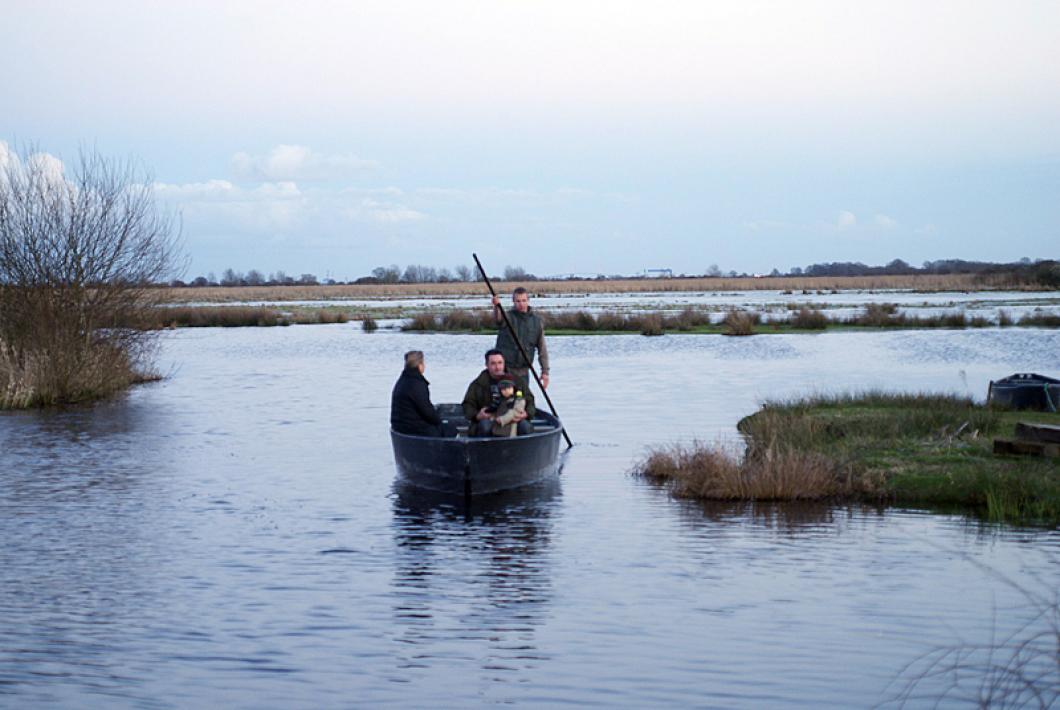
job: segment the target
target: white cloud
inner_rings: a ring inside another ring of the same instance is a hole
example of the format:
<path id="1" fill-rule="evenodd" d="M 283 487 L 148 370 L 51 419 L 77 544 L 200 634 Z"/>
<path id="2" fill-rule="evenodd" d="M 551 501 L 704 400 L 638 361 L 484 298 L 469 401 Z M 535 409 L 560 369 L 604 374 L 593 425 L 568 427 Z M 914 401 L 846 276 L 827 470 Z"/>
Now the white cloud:
<path id="1" fill-rule="evenodd" d="M 339 179 L 352 176 L 378 166 L 375 162 L 359 158 L 351 154 L 341 154 L 327 155 L 316 153 L 304 146 L 281 144 L 273 148 L 266 156 L 255 156 L 245 152 L 235 153 L 231 162 L 233 171 L 238 177 L 246 179 L 262 179 L 270 181 L 322 181 Z"/>
<path id="2" fill-rule="evenodd" d="M 898 221 L 884 214 L 877 214 L 874 219 L 875 225 L 882 229 L 891 229 L 897 226 Z"/>
<path id="3" fill-rule="evenodd" d="M 845 210 L 840 212 L 836 224 L 836 228 L 840 230 L 846 230 L 857 226 L 857 218 L 855 214 Z"/>

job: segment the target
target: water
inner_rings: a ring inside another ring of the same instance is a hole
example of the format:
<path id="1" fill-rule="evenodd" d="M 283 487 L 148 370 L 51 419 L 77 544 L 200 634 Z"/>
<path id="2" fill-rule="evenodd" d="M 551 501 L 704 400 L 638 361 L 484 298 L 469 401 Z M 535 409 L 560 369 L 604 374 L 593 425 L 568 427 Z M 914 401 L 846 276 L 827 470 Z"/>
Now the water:
<path id="1" fill-rule="evenodd" d="M 867 304 L 891 303 L 896 305 L 898 312 L 919 317 L 964 313 L 969 317 L 981 317 L 996 321 L 1002 311 L 1015 320 L 1030 314 L 1060 315 L 1060 300 L 1055 292 L 1009 292 L 1001 291 L 923 292 L 890 289 L 801 292 L 767 290 L 737 291 L 606 293 L 578 294 L 540 294 L 533 297 L 534 308 L 552 312 L 583 310 L 594 313 L 659 311 L 673 313 L 688 308 L 716 313 L 739 308 L 782 319 L 801 306 L 816 308 L 833 318 L 847 318 L 863 311 Z M 354 309 L 399 308 L 408 313 L 427 311 L 445 312 L 453 309 L 480 310 L 488 308 L 488 300 L 480 296 L 455 296 L 451 295 L 303 301 L 248 301 L 219 304 L 195 303 L 190 305 L 207 305 L 299 307 L 339 306 Z"/>
<path id="2" fill-rule="evenodd" d="M 468 511 L 393 489 L 394 469 L 387 432 L 388 396 L 405 350 L 423 348 L 435 401 L 458 401 L 492 340 L 486 336 L 364 333 L 352 325 L 259 329 L 195 329 L 164 334 L 162 364 L 171 376 L 110 403 L 62 412 L 5 413 L 0 421 L 0 707 L 57 704 L 70 707 L 283 707 L 553 705 L 684 707 L 866 707 L 890 698 L 903 666 L 934 648 L 1006 637 L 1036 614 L 1016 584 L 1049 597 L 1060 584 L 1060 532 L 980 525 L 966 517 L 925 511 L 820 505 L 745 506 L 679 502 L 625 473 L 648 444 L 734 438 L 735 422 L 764 400 L 812 392 L 874 388 L 955 392 L 983 398 L 988 380 L 1022 370 L 1057 375 L 1060 332 L 1037 329 L 759 336 L 739 339 L 705 336 L 552 338 L 553 398 L 575 441 L 558 486 L 499 499 Z"/>

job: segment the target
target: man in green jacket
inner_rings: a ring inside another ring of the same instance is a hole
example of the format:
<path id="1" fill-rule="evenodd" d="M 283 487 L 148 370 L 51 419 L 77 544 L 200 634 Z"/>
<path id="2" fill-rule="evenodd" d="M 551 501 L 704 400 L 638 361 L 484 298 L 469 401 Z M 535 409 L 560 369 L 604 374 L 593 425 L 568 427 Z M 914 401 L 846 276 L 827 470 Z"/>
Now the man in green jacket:
<path id="1" fill-rule="evenodd" d="M 493 314 L 495 322 L 499 328 L 495 347 L 503 353 L 509 371 L 528 380 L 529 369 L 533 362 L 536 353 L 539 359 L 541 386 L 547 388 L 549 381 L 549 358 L 545 342 L 544 329 L 542 320 L 529 305 L 529 295 L 526 288 L 518 287 L 513 292 L 512 298 L 514 307 L 507 312 L 509 321 L 525 351 L 529 361 L 523 357 L 510 330 L 504 322 L 501 303 L 499 297 L 493 296 Z"/>
<path id="2" fill-rule="evenodd" d="M 462 410 L 469 423 L 469 431 L 470 435 L 491 436 L 497 407 L 501 400 L 499 385 L 501 381 L 508 379 L 514 381 L 516 391 L 521 391 L 526 403 L 525 412 L 517 415 L 512 421 L 517 423 L 517 434 L 527 434 L 532 432 L 530 421 L 536 412 L 533 395 L 527 388 L 525 379 L 506 370 L 504 356 L 499 350 L 491 349 L 485 353 L 486 367 L 469 385 L 462 403 Z"/>

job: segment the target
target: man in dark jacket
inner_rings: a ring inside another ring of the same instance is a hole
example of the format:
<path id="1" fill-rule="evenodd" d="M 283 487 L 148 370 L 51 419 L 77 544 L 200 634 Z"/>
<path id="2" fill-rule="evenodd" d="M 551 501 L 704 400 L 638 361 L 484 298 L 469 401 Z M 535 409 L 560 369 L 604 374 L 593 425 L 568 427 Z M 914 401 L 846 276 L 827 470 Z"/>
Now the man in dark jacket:
<path id="1" fill-rule="evenodd" d="M 469 423 L 469 433 L 474 435 L 491 436 L 497 406 L 500 402 L 499 383 L 507 378 L 515 382 L 515 389 L 522 392 L 526 402 L 525 413 L 516 416 L 513 421 L 517 422 L 517 434 L 529 434 L 533 431 L 530 422 L 536 412 L 533 395 L 528 389 L 524 378 L 514 374 L 506 369 L 504 356 L 499 350 L 491 349 L 485 353 L 486 367 L 469 385 L 462 403 L 463 412 Z"/>
<path id="2" fill-rule="evenodd" d="M 430 400 L 429 385 L 423 374 L 425 367 L 423 351 L 411 351 L 405 354 L 405 367 L 392 392 L 391 417 L 391 425 L 394 430 L 400 433 L 423 436 L 455 436 L 456 432 L 455 427 L 441 419 Z"/>
<path id="3" fill-rule="evenodd" d="M 508 320 L 530 360 L 523 358 L 511 331 L 505 323 L 499 297 L 493 296 L 493 318 L 499 328 L 495 348 L 503 353 L 509 371 L 526 379 L 536 354 L 539 360 L 541 386 L 547 388 L 549 381 L 549 358 L 545 340 L 542 318 L 529 306 L 529 294 L 525 288 L 519 287 L 513 291 L 512 301 L 514 307 L 507 312 Z"/>

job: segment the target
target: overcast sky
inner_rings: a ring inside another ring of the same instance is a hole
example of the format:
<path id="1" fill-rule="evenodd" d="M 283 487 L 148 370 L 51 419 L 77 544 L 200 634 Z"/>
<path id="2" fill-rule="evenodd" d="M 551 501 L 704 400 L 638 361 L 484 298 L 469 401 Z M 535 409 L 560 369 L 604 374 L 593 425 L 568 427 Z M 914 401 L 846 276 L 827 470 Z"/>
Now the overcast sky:
<path id="1" fill-rule="evenodd" d="M 152 170 L 161 200 L 181 210 L 191 276 L 232 267 L 354 279 L 381 264 L 467 265 L 476 250 L 493 272 L 517 264 L 534 273 L 633 273 L 655 267 L 700 274 L 711 265 L 753 273 L 823 261 L 912 262 L 951 257 L 1000 261 L 1060 255 L 1060 2 L 802 1 L 399 2 L 61 2 L 5 0 L 0 46 L 0 142 L 31 144 L 69 161 L 83 144 L 115 157 L 137 156 Z"/>

